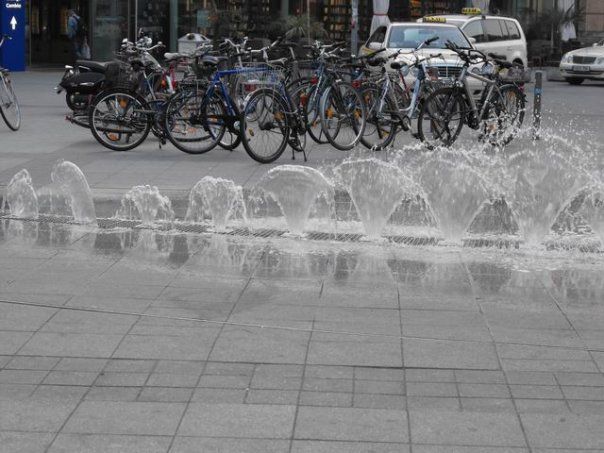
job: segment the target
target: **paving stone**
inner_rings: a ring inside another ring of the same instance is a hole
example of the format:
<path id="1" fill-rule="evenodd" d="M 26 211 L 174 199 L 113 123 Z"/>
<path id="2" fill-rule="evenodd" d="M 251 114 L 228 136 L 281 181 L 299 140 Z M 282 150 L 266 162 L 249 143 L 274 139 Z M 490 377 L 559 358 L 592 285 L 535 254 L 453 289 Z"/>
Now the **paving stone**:
<path id="1" fill-rule="evenodd" d="M 99 373 L 97 372 L 75 371 L 51 371 L 44 379 L 43 384 L 72 385 L 77 385 L 88 386 L 93 384 Z"/>
<path id="2" fill-rule="evenodd" d="M 175 434 L 180 417 L 185 409 L 185 405 L 178 403 L 121 402 L 97 401 L 85 401 L 80 404 L 63 429 L 63 433 L 96 434 L 125 434 L 148 435 L 171 435 Z"/>
<path id="3" fill-rule="evenodd" d="M 406 407 L 406 397 L 395 395 L 371 394 L 353 394 L 353 407 L 373 409 L 392 409 L 401 410 Z"/>
<path id="4" fill-rule="evenodd" d="M 68 453 L 72 452 L 101 453 L 164 453 L 167 451 L 171 441 L 171 437 L 153 436 L 136 436 L 116 435 L 94 434 L 60 434 L 53 443 L 48 453 Z"/>
<path id="5" fill-rule="evenodd" d="M 36 331 L 52 316 L 57 312 L 57 309 L 11 304 L 0 304 L 0 330 L 9 330 Z"/>
<path id="6" fill-rule="evenodd" d="M 86 387 L 80 386 L 58 385 L 39 385 L 31 396 L 32 399 L 39 400 L 54 400 L 66 402 L 67 401 L 74 401 L 79 402 L 89 389 Z"/>
<path id="7" fill-rule="evenodd" d="M 0 384 L 0 400 L 20 400 L 27 399 L 36 389 L 38 385 L 28 384 Z"/>
<path id="8" fill-rule="evenodd" d="M 113 334 L 126 334 L 137 320 L 137 316 L 131 316 L 86 312 L 71 310 L 62 310 L 42 327 L 41 331 L 45 332 L 74 333 L 90 333 Z"/>
<path id="9" fill-rule="evenodd" d="M 141 386 L 145 385 L 148 377 L 148 373 L 139 373 L 117 372 L 104 371 L 100 373 L 95 383 L 96 386 L 111 386 L 116 387 Z"/>
<path id="10" fill-rule="evenodd" d="M 302 441 L 296 440 L 293 444 L 292 453 L 382 453 L 406 453 L 410 451 L 408 445 L 400 443 L 350 442 L 332 441 Z"/>
<path id="11" fill-rule="evenodd" d="M 30 355 L 64 356 L 83 357 L 93 357 L 97 358 L 110 357 L 113 352 L 122 339 L 122 335 L 87 334 L 83 333 L 55 333 L 37 332 L 31 339 L 20 351 L 21 354 Z"/>
<path id="12" fill-rule="evenodd" d="M 282 331 L 283 330 L 232 327 L 228 326 L 223 330 L 214 346 L 210 359 L 218 361 L 249 361 L 263 363 L 303 363 L 306 352 L 306 347 L 310 334 L 306 332 Z"/>
<path id="13" fill-rule="evenodd" d="M 54 369 L 56 371 L 76 371 L 89 372 L 102 371 L 108 361 L 105 359 L 79 358 L 68 358 L 61 358 L 59 362 Z"/>
<path id="14" fill-rule="evenodd" d="M 511 399 L 501 398 L 473 397 L 460 397 L 461 408 L 466 411 L 477 412 L 485 411 L 486 412 L 506 412 L 515 413 L 516 410 Z"/>
<path id="15" fill-rule="evenodd" d="M 447 368 L 478 369 L 497 369 L 499 365 L 493 345 L 486 343 L 458 342 L 454 341 L 403 339 L 403 347 L 405 366 L 414 367 Z"/>
<path id="16" fill-rule="evenodd" d="M 290 437 L 293 427 L 295 406 L 275 405 L 211 404 L 190 403 L 179 429 L 179 435 L 189 435 L 218 437 L 247 438 L 260 438 L 285 439 Z"/>
<path id="17" fill-rule="evenodd" d="M 521 428 L 516 414 L 510 413 L 496 413 L 438 410 L 423 410 L 411 409 L 410 413 L 411 425 L 411 435 L 414 442 L 422 444 L 444 444 L 461 445 L 526 447 Z"/>
<path id="18" fill-rule="evenodd" d="M 104 372 L 116 372 L 139 373 L 148 373 L 152 371 L 156 365 L 156 361 L 152 360 L 139 360 L 117 359 L 114 358 L 107 361 L 107 362 L 104 368 Z"/>
<path id="19" fill-rule="evenodd" d="M 194 390 L 192 400 L 196 402 L 212 404 L 231 404 L 243 403 L 246 397 L 246 390 L 238 389 L 225 389 L 203 388 L 198 388 Z"/>
<path id="20" fill-rule="evenodd" d="M 422 383 L 427 382 L 456 382 L 454 371 L 447 369 L 407 369 L 405 372 L 407 382 L 418 382 Z"/>
<path id="21" fill-rule="evenodd" d="M 30 339 L 34 332 L 26 332 L 0 331 L 0 354 L 14 354 Z"/>
<path id="22" fill-rule="evenodd" d="M 461 408 L 461 400 L 457 397 L 441 397 L 419 396 L 407 396 L 407 407 L 415 409 L 435 409 L 444 410 L 451 409 L 453 410 Z"/>
<path id="23" fill-rule="evenodd" d="M 28 384 L 39 384 L 44 378 L 48 373 L 48 371 L 42 370 L 14 370 L 7 369 L 3 370 L 0 370 L 0 383 Z"/>
<path id="24" fill-rule="evenodd" d="M 138 396 L 142 389 L 138 387 L 92 387 L 85 397 L 86 400 L 97 401 L 131 402 L 136 401 Z"/>
<path id="25" fill-rule="evenodd" d="M 77 402 L 49 401 L 36 400 L 28 401 L 22 401 L 4 400 L 2 403 L 2 409 L 0 412 L 0 431 L 18 431 L 55 432 L 60 428 L 76 406 Z"/>
<path id="26" fill-rule="evenodd" d="M 221 388 L 234 388 L 245 389 L 250 387 L 251 376 L 241 376 L 209 375 L 205 375 L 200 378 L 198 386 L 200 387 Z"/>
<path id="27" fill-rule="evenodd" d="M 353 393 L 321 392 L 317 392 L 303 391 L 300 396 L 300 405 L 313 406 L 338 407 L 352 407 Z"/>
<path id="28" fill-rule="evenodd" d="M 319 333 L 313 335 L 308 355 L 308 363 L 315 365 L 342 365 L 388 367 L 402 367 L 402 362 L 400 341 L 387 339 L 383 337 L 364 337 L 336 334 Z"/>
<path id="29" fill-rule="evenodd" d="M 344 379 L 332 378 L 328 379 L 314 378 L 310 378 L 305 375 L 303 387 L 304 390 L 321 392 L 352 392 L 353 388 L 353 383 L 352 379 Z"/>
<path id="30" fill-rule="evenodd" d="M 497 384 L 471 384 L 461 383 L 457 385 L 461 397 L 476 397 L 499 398 L 510 398 L 510 392 L 507 385 Z"/>
<path id="31" fill-rule="evenodd" d="M 558 386 L 530 385 L 511 385 L 510 389 L 514 398 L 530 398 L 553 399 L 563 399 L 563 395 Z"/>
<path id="32" fill-rule="evenodd" d="M 169 453 L 196 453 L 200 452 L 209 453 L 224 453 L 228 452 L 247 453 L 289 453 L 289 441 L 284 440 L 246 439 L 243 440 L 223 438 L 219 439 L 177 436 Z"/>
<path id="33" fill-rule="evenodd" d="M 138 401 L 153 402 L 187 402 L 191 399 L 193 392 L 192 388 L 157 387 L 156 387 L 144 387 L 138 397 Z"/>
<path id="34" fill-rule="evenodd" d="M 516 371 L 509 371 L 505 373 L 509 384 L 540 385 L 544 385 L 555 386 L 557 385 L 556 379 L 554 373 L 544 372 Z"/>
<path id="35" fill-rule="evenodd" d="M 354 370 L 355 379 L 361 380 L 384 381 L 396 381 L 405 382 L 405 371 L 401 369 L 368 368 L 364 367 L 356 367 Z M 308 374 L 308 367 L 307 369 L 307 376 Z M 347 369 L 351 369 L 348 366 Z"/>
<path id="36" fill-rule="evenodd" d="M 50 370 L 54 368 L 60 360 L 59 358 L 55 357 L 42 357 L 34 356 L 30 357 L 26 356 L 14 356 L 5 366 L 6 369 L 21 370 Z"/>
<path id="37" fill-rule="evenodd" d="M 209 354 L 211 344 L 218 332 L 216 329 L 208 329 L 203 335 L 187 336 L 151 335 L 127 335 L 113 356 L 115 358 L 119 358 L 160 359 L 193 360 L 205 360 Z"/>
<path id="38" fill-rule="evenodd" d="M 408 442 L 407 416 L 404 411 L 376 409 L 340 408 L 306 407 L 300 407 L 296 424 L 295 439 L 336 440 L 374 442 Z"/>
<path id="39" fill-rule="evenodd" d="M 457 386 L 452 383 L 430 383 L 408 382 L 406 390 L 408 396 L 418 396 L 441 397 L 457 397 L 458 393 Z"/>
<path id="40" fill-rule="evenodd" d="M 604 423 L 604 416 L 600 415 L 545 414 L 523 413 L 521 417 L 524 426 L 531 446 L 538 448 L 594 449 L 604 450 L 604 431 L 602 427 Z"/>
<path id="41" fill-rule="evenodd" d="M 43 453 L 46 451 L 46 447 L 50 444 L 53 438 L 53 434 L 48 433 L 44 433 L 4 431 L 0 431 L 0 453 Z"/>
<path id="42" fill-rule="evenodd" d="M 247 396 L 245 398 L 245 402 L 249 404 L 270 404 L 293 405 L 297 404 L 299 391 L 290 390 L 274 390 L 252 389 L 247 392 Z M 223 401 L 227 403 L 231 401 Z"/>
<path id="43" fill-rule="evenodd" d="M 570 409 L 566 401 L 562 400 L 534 399 L 515 399 L 515 403 L 518 413 L 544 413 L 548 414 L 555 413 L 569 413 Z"/>
<path id="44" fill-rule="evenodd" d="M 345 380 L 353 378 L 354 370 L 352 367 L 342 366 L 318 366 L 310 365 L 305 368 L 305 378 L 309 379 L 313 378 L 322 379 L 340 379 Z"/>

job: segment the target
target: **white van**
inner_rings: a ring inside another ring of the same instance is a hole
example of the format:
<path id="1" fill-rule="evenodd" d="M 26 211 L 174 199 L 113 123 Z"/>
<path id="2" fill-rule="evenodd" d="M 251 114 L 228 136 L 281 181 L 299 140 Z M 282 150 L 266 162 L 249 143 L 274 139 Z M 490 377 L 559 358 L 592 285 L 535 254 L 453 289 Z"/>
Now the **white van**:
<path id="1" fill-rule="evenodd" d="M 502 55 L 508 61 L 522 64 L 525 68 L 528 67 L 526 38 L 521 26 L 517 20 L 510 17 L 482 15 L 478 8 L 465 8 L 461 11 L 465 14 L 427 16 L 417 22 L 436 22 L 452 24 L 457 26 L 472 40 L 475 47 L 486 54 L 491 53 Z"/>

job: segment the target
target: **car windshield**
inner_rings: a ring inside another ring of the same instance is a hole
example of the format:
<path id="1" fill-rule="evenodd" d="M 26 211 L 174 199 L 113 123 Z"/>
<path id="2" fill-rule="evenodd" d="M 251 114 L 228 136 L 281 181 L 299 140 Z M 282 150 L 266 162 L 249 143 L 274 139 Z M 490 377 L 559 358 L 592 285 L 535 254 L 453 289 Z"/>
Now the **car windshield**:
<path id="1" fill-rule="evenodd" d="M 444 49 L 448 40 L 462 48 L 471 48 L 471 45 L 460 30 L 456 27 L 429 26 L 425 25 L 409 25 L 401 25 L 392 27 L 387 47 L 392 48 L 416 48 L 421 43 L 433 37 L 439 37 L 436 41 L 427 46 L 427 48 Z"/>

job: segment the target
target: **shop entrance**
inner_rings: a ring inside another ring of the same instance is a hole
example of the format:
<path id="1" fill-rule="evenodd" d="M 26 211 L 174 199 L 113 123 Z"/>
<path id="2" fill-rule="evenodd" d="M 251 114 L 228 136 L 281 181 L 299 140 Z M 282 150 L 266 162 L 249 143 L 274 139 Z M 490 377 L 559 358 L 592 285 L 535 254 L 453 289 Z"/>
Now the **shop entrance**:
<path id="1" fill-rule="evenodd" d="M 29 64 L 35 66 L 60 65 L 72 62 L 73 58 L 72 46 L 67 36 L 67 23 L 69 10 L 74 9 L 86 22 L 89 15 L 89 2 L 85 0 L 30 0 L 28 9 L 29 35 L 28 56 Z"/>

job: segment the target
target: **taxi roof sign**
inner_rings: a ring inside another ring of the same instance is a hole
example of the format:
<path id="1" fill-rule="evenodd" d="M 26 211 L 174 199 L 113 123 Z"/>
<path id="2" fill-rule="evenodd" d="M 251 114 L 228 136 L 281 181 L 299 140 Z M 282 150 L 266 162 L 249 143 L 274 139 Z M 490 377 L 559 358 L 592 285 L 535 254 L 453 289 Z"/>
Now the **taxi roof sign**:
<path id="1" fill-rule="evenodd" d="M 446 23 L 446 19 L 445 17 L 433 16 L 427 16 L 423 18 L 423 22 L 442 23 Z"/>
<path id="2" fill-rule="evenodd" d="M 480 15 L 482 12 L 480 8 L 472 7 L 465 7 L 467 8 L 462 8 L 461 12 L 465 15 Z"/>

